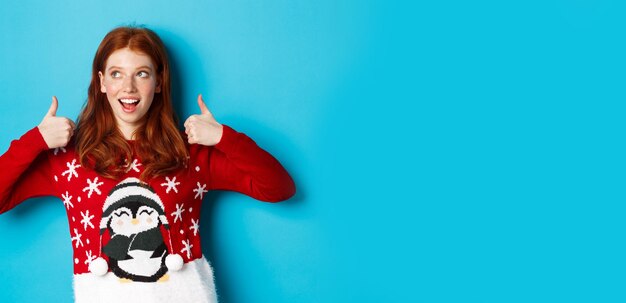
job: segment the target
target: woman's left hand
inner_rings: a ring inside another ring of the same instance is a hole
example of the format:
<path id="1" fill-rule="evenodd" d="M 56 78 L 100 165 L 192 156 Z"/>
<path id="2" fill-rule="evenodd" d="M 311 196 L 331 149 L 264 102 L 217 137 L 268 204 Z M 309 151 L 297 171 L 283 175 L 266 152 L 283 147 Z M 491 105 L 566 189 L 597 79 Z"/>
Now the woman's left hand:
<path id="1" fill-rule="evenodd" d="M 185 132 L 188 137 L 188 144 L 199 144 L 207 146 L 212 146 L 217 144 L 220 142 L 223 132 L 223 126 L 217 122 L 203 101 L 201 93 L 200 95 L 199 93 L 197 101 L 201 111 L 201 115 L 192 115 L 184 122 Z"/>

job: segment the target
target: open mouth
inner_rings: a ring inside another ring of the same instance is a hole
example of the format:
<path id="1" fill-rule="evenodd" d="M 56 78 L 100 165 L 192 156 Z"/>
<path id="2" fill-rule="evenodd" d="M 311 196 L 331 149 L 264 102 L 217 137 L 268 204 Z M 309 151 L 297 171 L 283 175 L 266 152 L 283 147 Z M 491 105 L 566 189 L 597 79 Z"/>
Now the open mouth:
<path id="1" fill-rule="evenodd" d="M 118 99 L 118 100 L 122 106 L 124 111 L 127 112 L 133 112 L 140 101 L 140 99 L 124 98 L 120 99 Z"/>

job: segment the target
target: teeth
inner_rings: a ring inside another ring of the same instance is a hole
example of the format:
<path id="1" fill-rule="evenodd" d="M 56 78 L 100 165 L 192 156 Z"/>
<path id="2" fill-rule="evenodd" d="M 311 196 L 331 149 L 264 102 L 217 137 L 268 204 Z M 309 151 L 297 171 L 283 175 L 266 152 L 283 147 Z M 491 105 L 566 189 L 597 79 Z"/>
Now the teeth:
<path id="1" fill-rule="evenodd" d="M 138 102 L 140 101 L 137 99 L 119 99 L 122 103 L 131 104 Z"/>

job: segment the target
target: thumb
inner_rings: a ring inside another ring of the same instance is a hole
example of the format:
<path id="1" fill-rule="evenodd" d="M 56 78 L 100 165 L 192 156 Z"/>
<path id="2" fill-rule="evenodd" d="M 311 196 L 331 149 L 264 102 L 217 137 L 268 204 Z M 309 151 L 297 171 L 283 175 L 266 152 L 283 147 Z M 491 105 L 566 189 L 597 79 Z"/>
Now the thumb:
<path id="1" fill-rule="evenodd" d="M 46 115 L 47 116 L 52 117 L 56 116 L 56 114 L 58 107 L 58 101 L 55 95 L 54 97 L 53 95 L 52 99 L 52 103 Z"/>
<path id="2" fill-rule="evenodd" d="M 212 116 L 212 115 L 208 108 L 205 104 L 202 98 L 202 96 L 200 93 L 198 96 L 198 104 L 200 108 L 201 112 L 201 114 L 207 114 L 207 113 Z"/>

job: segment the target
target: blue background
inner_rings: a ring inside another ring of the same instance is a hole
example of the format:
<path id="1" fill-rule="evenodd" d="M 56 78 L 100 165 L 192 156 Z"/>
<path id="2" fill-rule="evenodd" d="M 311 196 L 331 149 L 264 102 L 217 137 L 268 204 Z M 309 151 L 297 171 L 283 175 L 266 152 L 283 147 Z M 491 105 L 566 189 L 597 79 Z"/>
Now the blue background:
<path id="1" fill-rule="evenodd" d="M 86 98 L 92 58 L 101 39 L 113 27 L 135 22 L 153 28 L 167 44 L 174 69 L 174 96 L 181 119 L 198 112 L 194 98 L 201 92 L 217 120 L 247 134 L 282 161 L 297 182 L 298 194 L 286 204 L 266 204 L 236 193 L 214 192 L 206 200 L 201 222 L 204 252 L 214 266 L 221 303 L 269 302 L 625 302 L 624 226 L 625 201 L 624 86 L 626 78 L 625 5 L 616 0 L 476 1 L 277 0 L 257 1 L 125 1 L 5 1 L 0 11 L 0 146 L 4 151 L 12 141 L 41 121 L 54 94 L 60 99 L 59 115 L 75 119 Z M 63 204 L 55 198 L 29 200 L 0 218 L 0 302 L 72 302 L 71 243 Z"/>

